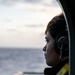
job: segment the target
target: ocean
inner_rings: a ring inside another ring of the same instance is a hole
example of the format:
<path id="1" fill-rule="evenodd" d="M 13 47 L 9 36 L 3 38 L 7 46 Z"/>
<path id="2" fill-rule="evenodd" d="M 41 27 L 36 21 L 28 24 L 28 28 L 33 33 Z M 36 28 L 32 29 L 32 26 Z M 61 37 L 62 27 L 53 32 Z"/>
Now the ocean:
<path id="1" fill-rule="evenodd" d="M 42 49 L 28 48 L 0 48 L 0 75 L 15 75 L 16 73 L 23 72 L 35 72 L 39 73 L 44 71 L 44 69 L 46 66 L 44 56 Z"/>

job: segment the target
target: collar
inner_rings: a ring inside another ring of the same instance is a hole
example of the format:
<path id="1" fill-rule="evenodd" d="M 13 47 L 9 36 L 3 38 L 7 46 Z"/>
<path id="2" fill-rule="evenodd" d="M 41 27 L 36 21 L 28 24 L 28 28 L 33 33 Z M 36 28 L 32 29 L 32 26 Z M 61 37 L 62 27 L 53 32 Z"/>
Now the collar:
<path id="1" fill-rule="evenodd" d="M 52 68 L 48 68 L 48 67 L 44 69 L 44 74 L 47 75 L 56 75 L 65 64 L 69 62 L 69 59 L 67 59 L 65 60 L 60 62 L 56 67 Z"/>
<path id="2" fill-rule="evenodd" d="M 68 75 L 69 69 L 69 63 L 66 63 L 60 70 L 56 75 Z"/>

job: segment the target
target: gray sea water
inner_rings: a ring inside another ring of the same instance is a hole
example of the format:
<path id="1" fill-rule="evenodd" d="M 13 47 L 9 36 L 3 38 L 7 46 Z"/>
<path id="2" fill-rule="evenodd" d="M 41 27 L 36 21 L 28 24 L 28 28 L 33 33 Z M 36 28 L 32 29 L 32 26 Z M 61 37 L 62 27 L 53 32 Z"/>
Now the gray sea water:
<path id="1" fill-rule="evenodd" d="M 14 75 L 15 73 L 22 72 L 43 72 L 45 67 L 46 67 L 45 61 L 42 49 L 38 49 L 26 48 L 0 48 L 0 75 Z"/>

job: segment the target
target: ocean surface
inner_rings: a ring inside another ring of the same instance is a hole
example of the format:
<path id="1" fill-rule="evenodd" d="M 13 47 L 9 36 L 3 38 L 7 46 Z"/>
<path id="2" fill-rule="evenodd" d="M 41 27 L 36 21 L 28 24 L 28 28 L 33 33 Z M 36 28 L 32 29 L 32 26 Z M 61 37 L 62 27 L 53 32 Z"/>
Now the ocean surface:
<path id="1" fill-rule="evenodd" d="M 45 67 L 46 67 L 44 56 L 42 49 L 27 48 L 0 48 L 0 75 L 14 75 L 15 73 L 22 72 L 43 72 Z"/>

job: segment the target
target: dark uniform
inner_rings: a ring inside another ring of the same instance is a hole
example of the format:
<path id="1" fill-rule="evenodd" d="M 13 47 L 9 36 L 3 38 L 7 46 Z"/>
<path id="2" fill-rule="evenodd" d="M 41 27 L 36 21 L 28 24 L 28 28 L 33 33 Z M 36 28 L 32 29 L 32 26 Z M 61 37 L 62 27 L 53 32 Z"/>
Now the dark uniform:
<path id="1" fill-rule="evenodd" d="M 69 60 L 67 59 L 59 63 L 56 67 L 52 68 L 45 68 L 44 73 L 44 75 L 70 75 L 68 74 L 69 72 L 69 62 L 68 64 Z"/>

